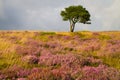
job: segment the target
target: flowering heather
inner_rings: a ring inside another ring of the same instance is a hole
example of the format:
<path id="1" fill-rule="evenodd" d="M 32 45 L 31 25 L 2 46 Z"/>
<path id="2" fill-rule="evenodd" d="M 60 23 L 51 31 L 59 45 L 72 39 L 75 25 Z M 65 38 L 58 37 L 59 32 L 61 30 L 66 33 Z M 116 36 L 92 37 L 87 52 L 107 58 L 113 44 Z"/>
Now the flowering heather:
<path id="1" fill-rule="evenodd" d="M 77 32 L 73 33 L 65 32 L 31 32 L 27 31 L 19 32 L 13 32 L 10 31 L 6 32 L 0 32 L 0 80 L 120 80 L 120 32 Z"/>
<path id="2" fill-rule="evenodd" d="M 98 55 L 105 56 L 115 57 L 119 57 L 120 59 L 120 40 L 113 40 L 115 41 L 111 40 L 109 41 L 108 42 L 101 50 Z"/>
<path id="3" fill-rule="evenodd" d="M 107 67 L 103 65 L 99 65 L 98 67 L 90 67 L 86 66 L 82 69 L 83 73 L 83 75 L 81 79 L 84 80 L 119 80 L 120 79 L 120 75 L 118 71 L 116 69 Z"/>
<path id="4" fill-rule="evenodd" d="M 40 80 L 38 79 L 45 80 L 54 80 L 54 78 L 52 72 L 51 73 L 50 69 L 44 68 L 46 69 L 41 69 L 37 68 L 39 69 L 35 68 L 37 69 L 33 69 L 31 74 L 29 75 L 28 76 L 28 80 Z"/>
<path id="5" fill-rule="evenodd" d="M 40 51 L 41 51 L 41 47 L 42 43 L 40 42 L 38 42 L 34 40 L 29 40 L 23 44 L 26 44 L 23 46 L 16 46 L 16 52 L 23 55 L 31 54 L 34 55 L 39 55 Z"/>
<path id="6" fill-rule="evenodd" d="M 82 66 L 83 62 L 80 62 L 80 60 L 76 58 L 78 57 L 76 57 L 72 54 L 58 54 L 54 55 L 49 53 L 43 53 L 47 55 L 41 55 L 39 59 L 39 64 L 42 64 L 50 66 L 51 64 L 51 66 L 58 65 L 69 65 L 70 66 L 74 64 L 79 64 L 80 65 L 81 64 Z M 75 66 L 76 65 L 74 65 L 74 66 Z"/>
<path id="7" fill-rule="evenodd" d="M 16 66 L 12 66 L 6 69 L 1 72 L 2 74 L 2 79 L 10 79 L 15 80 L 17 78 L 23 78 L 27 76 L 30 72 L 29 70 L 26 70 L 20 67 Z"/>

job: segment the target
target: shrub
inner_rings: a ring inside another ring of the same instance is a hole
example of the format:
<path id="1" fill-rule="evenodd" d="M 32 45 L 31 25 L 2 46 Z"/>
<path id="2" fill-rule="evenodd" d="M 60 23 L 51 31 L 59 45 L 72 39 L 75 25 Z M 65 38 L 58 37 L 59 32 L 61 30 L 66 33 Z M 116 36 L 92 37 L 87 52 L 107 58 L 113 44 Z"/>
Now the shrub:
<path id="1" fill-rule="evenodd" d="M 52 70 L 53 76 L 54 74 L 54 79 L 57 80 L 73 80 L 73 79 L 70 73 L 64 70 L 57 69 L 53 69 L 55 70 Z"/>
<path id="2" fill-rule="evenodd" d="M 23 77 L 21 78 L 28 76 L 29 72 L 30 74 L 29 70 L 26 70 L 18 66 L 14 66 L 16 65 L 12 66 L 6 69 L 2 70 L 2 74 L 4 75 L 4 79 L 10 79 L 15 80 L 16 78 L 20 78 Z"/>
<path id="3" fill-rule="evenodd" d="M 96 66 L 102 63 L 102 61 L 98 59 L 90 58 L 86 58 L 80 55 L 70 54 L 57 54 L 55 55 L 48 52 L 49 53 L 45 53 L 42 55 L 41 53 L 41 56 L 40 56 L 38 64 L 49 66 L 55 66 L 58 65 L 58 66 L 62 65 L 60 66 L 65 65 L 72 67 L 70 68 L 77 66 L 77 65 L 83 67 L 81 66 L 89 65 L 93 66 L 91 65 L 95 66 L 96 64 Z"/>
<path id="4" fill-rule="evenodd" d="M 120 41 L 108 41 L 108 43 L 103 47 L 101 49 L 98 54 L 100 56 L 106 56 L 111 57 L 120 58 Z"/>
<path id="5" fill-rule="evenodd" d="M 115 70 L 117 69 L 107 67 L 103 65 L 99 65 L 98 67 L 87 67 L 87 66 L 82 69 L 83 73 L 83 75 L 81 79 L 82 80 L 119 80 L 120 79 L 120 75 L 119 71 Z"/>
<path id="6" fill-rule="evenodd" d="M 46 68 L 43 69 L 39 68 L 33 68 L 31 73 L 28 77 L 28 80 L 54 80 L 54 78 L 52 72 L 51 73 L 50 69 Z"/>

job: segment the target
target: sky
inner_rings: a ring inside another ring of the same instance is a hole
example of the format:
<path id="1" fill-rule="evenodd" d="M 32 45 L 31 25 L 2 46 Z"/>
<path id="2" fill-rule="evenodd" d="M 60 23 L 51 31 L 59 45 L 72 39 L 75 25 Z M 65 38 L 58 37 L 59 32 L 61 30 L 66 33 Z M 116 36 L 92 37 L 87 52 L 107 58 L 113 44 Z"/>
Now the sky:
<path id="1" fill-rule="evenodd" d="M 91 15 L 91 23 L 93 23 L 89 25 L 87 24 L 77 23 L 75 29 L 75 31 L 95 31 L 99 31 L 120 30 L 120 0 L 0 0 L 0 30 L 33 30 L 52 31 L 69 31 L 69 22 L 67 21 L 63 21 L 61 16 L 60 15 L 61 10 L 65 10 L 63 9 L 65 8 L 72 5 L 81 5 L 87 9 Z"/>

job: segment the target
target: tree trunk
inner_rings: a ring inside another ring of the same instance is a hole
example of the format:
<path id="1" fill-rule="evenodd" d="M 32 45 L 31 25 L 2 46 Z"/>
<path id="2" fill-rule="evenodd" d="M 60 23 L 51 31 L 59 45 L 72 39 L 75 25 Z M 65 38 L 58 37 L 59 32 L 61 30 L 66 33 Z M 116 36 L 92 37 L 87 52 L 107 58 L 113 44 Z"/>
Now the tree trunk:
<path id="1" fill-rule="evenodd" d="M 74 32 L 74 29 L 75 25 L 76 24 L 72 23 L 70 25 L 70 32 Z"/>
<path id="2" fill-rule="evenodd" d="M 73 32 L 72 25 L 70 25 L 70 32 Z"/>

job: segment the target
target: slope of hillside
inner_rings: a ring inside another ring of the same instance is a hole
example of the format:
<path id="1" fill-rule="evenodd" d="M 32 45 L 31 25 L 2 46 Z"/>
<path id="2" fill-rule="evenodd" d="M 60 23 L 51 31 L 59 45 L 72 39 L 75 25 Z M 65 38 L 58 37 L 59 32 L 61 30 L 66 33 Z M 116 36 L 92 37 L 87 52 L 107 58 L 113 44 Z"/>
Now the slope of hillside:
<path id="1" fill-rule="evenodd" d="M 33 32 L 25 31 L 21 32 L 13 31 L 15 32 L 9 31 L 1 31 L 0 34 L 0 80 L 120 80 L 120 32 L 90 32 L 76 32 L 72 33 L 66 32 Z"/>

